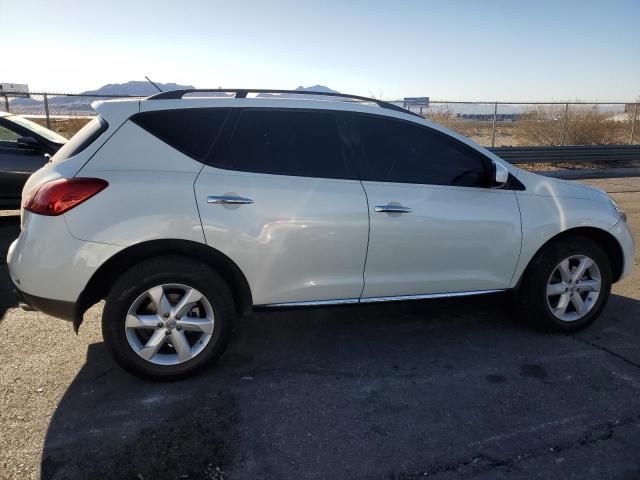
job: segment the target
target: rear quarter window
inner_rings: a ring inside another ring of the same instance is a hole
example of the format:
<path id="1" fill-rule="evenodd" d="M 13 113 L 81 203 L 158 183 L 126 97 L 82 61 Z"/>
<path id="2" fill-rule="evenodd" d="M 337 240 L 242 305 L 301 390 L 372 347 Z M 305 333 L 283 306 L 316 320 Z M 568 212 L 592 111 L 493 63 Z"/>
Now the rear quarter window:
<path id="1" fill-rule="evenodd" d="M 195 160 L 203 162 L 228 115 L 230 109 L 224 108 L 189 108 L 185 109 L 163 110 L 144 112 L 134 115 L 131 120 L 136 124 L 165 143 Z"/>
<path id="2" fill-rule="evenodd" d="M 65 160 L 80 153 L 90 145 L 103 133 L 107 130 L 108 124 L 102 116 L 98 116 L 88 123 L 71 138 L 52 158 L 52 162 L 60 162 Z"/>

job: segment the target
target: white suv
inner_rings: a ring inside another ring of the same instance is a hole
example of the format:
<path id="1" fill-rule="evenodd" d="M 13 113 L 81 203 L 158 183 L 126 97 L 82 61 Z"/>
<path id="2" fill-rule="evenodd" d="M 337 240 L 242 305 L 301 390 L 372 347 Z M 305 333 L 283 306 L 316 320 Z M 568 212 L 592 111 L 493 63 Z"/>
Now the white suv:
<path id="1" fill-rule="evenodd" d="M 257 307 L 311 306 L 460 296 L 514 290 L 523 316 L 538 326 L 567 331 L 586 326 L 601 313 L 614 283 L 630 272 L 633 263 L 634 244 L 623 213 L 606 194 L 594 188 L 535 175 L 516 168 L 470 140 L 395 105 L 363 97 L 279 91 L 233 91 L 233 96 L 201 89 L 164 92 L 143 100 L 96 102 L 97 116 L 28 181 L 23 192 L 22 232 L 7 254 L 10 274 L 22 304 L 73 322 L 76 331 L 87 308 L 104 298 L 103 336 L 115 359 L 132 373 L 159 378 L 172 378 L 193 371 L 224 353 L 235 316 Z"/>

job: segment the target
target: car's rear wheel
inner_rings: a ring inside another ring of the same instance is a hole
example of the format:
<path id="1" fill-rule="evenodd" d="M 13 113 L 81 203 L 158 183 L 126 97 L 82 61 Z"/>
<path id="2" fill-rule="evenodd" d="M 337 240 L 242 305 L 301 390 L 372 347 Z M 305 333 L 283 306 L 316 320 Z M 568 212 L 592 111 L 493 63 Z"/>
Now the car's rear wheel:
<path id="1" fill-rule="evenodd" d="M 566 237 L 545 247 L 536 257 L 527 270 L 518 294 L 522 315 L 533 325 L 556 331 L 574 331 L 589 325 L 598 317 L 605 305 L 610 293 L 612 278 L 610 261 L 602 248 L 590 239 L 581 237 Z"/>
<path id="2" fill-rule="evenodd" d="M 133 267 L 118 280 L 108 296 L 103 315 L 103 335 L 106 343 L 118 363 L 132 373 L 141 376 L 167 380 L 188 375 L 210 363 L 224 352 L 229 339 L 234 315 L 233 302 L 228 287 L 215 271 L 188 258 L 175 256 L 148 260 Z"/>

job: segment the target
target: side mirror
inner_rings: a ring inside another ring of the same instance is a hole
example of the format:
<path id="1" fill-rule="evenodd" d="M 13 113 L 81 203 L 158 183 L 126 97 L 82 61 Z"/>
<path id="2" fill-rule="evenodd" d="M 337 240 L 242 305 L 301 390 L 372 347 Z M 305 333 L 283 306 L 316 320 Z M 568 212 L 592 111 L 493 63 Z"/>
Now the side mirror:
<path id="1" fill-rule="evenodd" d="M 492 161 L 492 183 L 491 188 L 501 188 L 507 183 L 509 176 L 509 171 L 503 165 L 497 162 Z"/>
<path id="2" fill-rule="evenodd" d="M 30 150 L 38 151 L 42 149 L 42 145 L 35 138 L 31 137 L 19 137 L 17 140 L 18 147 Z"/>

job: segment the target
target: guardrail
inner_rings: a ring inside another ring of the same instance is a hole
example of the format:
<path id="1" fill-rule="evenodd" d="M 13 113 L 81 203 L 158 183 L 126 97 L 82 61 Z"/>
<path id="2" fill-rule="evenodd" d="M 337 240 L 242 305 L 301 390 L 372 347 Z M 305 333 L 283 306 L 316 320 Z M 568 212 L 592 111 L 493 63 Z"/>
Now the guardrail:
<path id="1" fill-rule="evenodd" d="M 494 153 L 512 164 L 559 163 L 577 163 L 584 162 L 593 163 L 627 161 L 640 161 L 640 145 L 599 145 L 595 146 L 568 146 L 546 147 L 502 147 L 488 148 Z"/>
<path id="2" fill-rule="evenodd" d="M 640 167 L 632 162 L 640 162 L 640 145 L 600 145 L 596 146 L 567 146 L 545 147 L 508 147 L 488 148 L 494 153 L 512 164 L 567 164 L 567 168 L 558 168 L 554 170 L 534 169 L 535 173 L 547 176 L 571 180 L 626 177 L 635 177 L 640 176 Z M 624 166 L 611 162 L 629 162 Z M 580 168 L 581 164 L 586 164 L 586 168 Z M 596 164 L 590 168 L 587 164 Z"/>

